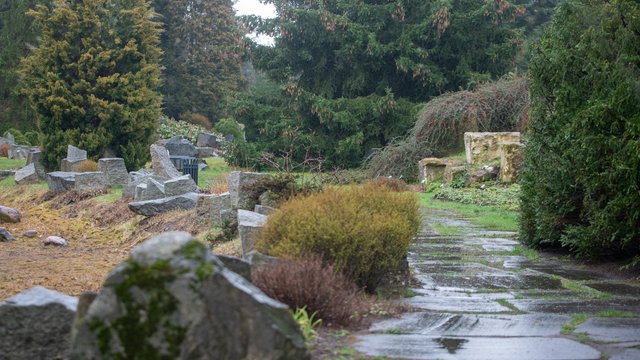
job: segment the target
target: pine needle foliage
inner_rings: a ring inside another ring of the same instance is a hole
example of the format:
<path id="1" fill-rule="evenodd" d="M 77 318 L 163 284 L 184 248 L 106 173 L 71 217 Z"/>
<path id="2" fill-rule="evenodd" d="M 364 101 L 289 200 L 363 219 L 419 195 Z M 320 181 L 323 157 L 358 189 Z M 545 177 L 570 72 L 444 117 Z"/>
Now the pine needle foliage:
<path id="1" fill-rule="evenodd" d="M 405 138 L 392 143 L 373 159 L 369 165 L 369 170 L 372 176 L 393 176 L 411 180 L 417 177 L 417 162 L 426 157 L 439 157 L 462 148 L 464 131 L 511 131 L 518 130 L 526 124 L 529 105 L 529 98 L 526 78 L 517 77 L 481 85 L 476 91 L 461 91 L 444 94 L 428 102 L 419 113 L 414 127 Z"/>
<path id="2" fill-rule="evenodd" d="M 637 1 L 566 0 L 559 5 L 554 19 L 535 51 L 530 67 L 532 103 L 532 115 L 528 130 L 528 143 L 525 151 L 522 184 L 522 214 L 521 218 L 522 238 L 529 245 L 538 247 L 561 246 L 569 249 L 578 255 L 591 258 L 628 258 L 640 255 L 640 6 Z"/>
<path id="3" fill-rule="evenodd" d="M 95 159 L 109 149 L 119 156 L 123 157 L 128 168 L 133 169 L 142 166 L 149 157 L 148 147 L 151 142 L 160 116 L 161 97 L 157 91 L 161 69 L 159 62 L 161 53 L 159 46 L 160 26 L 150 8 L 150 2 L 146 0 L 87 0 L 81 1 L 55 0 L 48 6 L 40 5 L 29 13 L 42 31 L 40 43 L 23 62 L 24 91 L 38 115 L 41 129 L 45 135 L 43 141 L 43 163 L 50 169 L 57 168 L 66 151 L 67 143 L 87 150 L 90 157 Z"/>

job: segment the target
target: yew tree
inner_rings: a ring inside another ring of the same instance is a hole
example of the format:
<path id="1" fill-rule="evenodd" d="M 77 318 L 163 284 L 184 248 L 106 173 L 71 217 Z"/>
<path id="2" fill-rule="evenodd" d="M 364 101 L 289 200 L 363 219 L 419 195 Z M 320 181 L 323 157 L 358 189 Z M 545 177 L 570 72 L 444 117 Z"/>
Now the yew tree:
<path id="1" fill-rule="evenodd" d="M 95 159 L 107 151 L 124 158 L 128 168 L 133 169 L 142 166 L 149 157 L 149 146 L 152 141 L 161 111 L 161 96 L 157 91 L 160 80 L 160 26 L 148 0 L 55 0 L 48 6 L 40 5 L 30 13 L 42 31 L 40 43 L 24 60 L 22 66 L 24 90 L 39 117 L 41 130 L 44 134 L 43 161 L 48 168 L 56 168 L 64 155 L 68 143 L 87 150 L 90 157 Z"/>

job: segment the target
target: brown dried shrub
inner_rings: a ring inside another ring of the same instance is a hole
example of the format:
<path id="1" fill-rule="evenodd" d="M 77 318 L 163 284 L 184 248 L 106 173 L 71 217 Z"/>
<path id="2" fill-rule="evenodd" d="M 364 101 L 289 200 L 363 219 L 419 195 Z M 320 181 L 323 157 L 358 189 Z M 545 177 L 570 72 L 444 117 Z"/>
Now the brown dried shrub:
<path id="1" fill-rule="evenodd" d="M 91 160 L 85 160 L 78 164 L 78 165 L 76 169 L 77 172 L 96 172 L 97 170 L 97 164 L 95 161 Z"/>
<path id="2" fill-rule="evenodd" d="M 367 181 L 367 183 L 374 187 L 378 187 L 385 188 L 392 191 L 396 192 L 400 192 L 409 191 L 408 185 L 402 180 L 397 178 L 389 177 L 377 177 L 377 178 Z"/>
<path id="3" fill-rule="evenodd" d="M 210 120 L 205 116 L 201 114 L 192 112 L 185 112 L 181 114 L 180 115 L 180 119 L 189 123 L 203 126 L 206 130 L 211 130 L 212 126 L 213 126 Z"/>
<path id="4" fill-rule="evenodd" d="M 8 144 L 0 144 L 0 157 L 8 157 L 9 149 L 10 149 L 10 145 Z"/>
<path id="5" fill-rule="evenodd" d="M 333 266 L 324 264 L 320 256 L 313 255 L 298 259 L 284 259 L 275 265 L 265 265 L 252 272 L 252 282 L 267 295 L 288 305 L 293 309 L 306 307 L 309 314 L 316 313 L 316 318 L 322 319 L 324 325 L 332 325 L 343 326 L 352 324 L 360 311 L 364 312 L 368 311 L 368 300 L 362 292 L 342 274 L 334 270 Z"/>

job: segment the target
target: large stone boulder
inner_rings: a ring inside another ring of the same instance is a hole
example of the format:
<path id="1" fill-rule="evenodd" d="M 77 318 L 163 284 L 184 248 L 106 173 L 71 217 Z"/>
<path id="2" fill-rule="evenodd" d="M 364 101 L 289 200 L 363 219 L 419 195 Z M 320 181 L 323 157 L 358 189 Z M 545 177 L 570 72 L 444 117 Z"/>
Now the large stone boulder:
<path id="1" fill-rule="evenodd" d="M 424 181 L 425 185 L 431 183 L 437 180 L 442 180 L 444 176 L 445 169 L 447 165 L 446 160 L 438 158 L 426 158 L 419 161 L 418 166 L 420 179 Z"/>
<path id="2" fill-rule="evenodd" d="M 157 144 L 152 144 L 150 147 L 151 158 L 152 162 L 152 166 L 154 174 L 166 180 L 170 179 L 182 176 L 181 175 L 170 160 L 169 153 L 167 149 L 161 146 L 155 145 Z"/>
<path id="3" fill-rule="evenodd" d="M 182 137 L 178 136 L 174 136 L 166 142 L 164 146 L 168 151 L 171 156 L 177 156 L 196 157 L 197 153 L 197 149 L 190 141 Z"/>
<path id="4" fill-rule="evenodd" d="M 231 206 L 240 209 L 252 210 L 254 208 L 256 199 L 253 199 L 251 192 L 247 189 L 259 180 L 270 176 L 270 174 L 249 172 L 239 172 L 235 171 L 230 174 L 228 181 L 228 185 L 230 196 Z"/>
<path id="5" fill-rule="evenodd" d="M 196 207 L 198 199 L 198 193 L 188 193 L 177 196 L 152 200 L 132 202 L 128 204 L 130 210 L 137 214 L 147 216 L 152 216 L 171 211 L 180 210 L 191 210 Z"/>
<path id="6" fill-rule="evenodd" d="M 191 177 L 190 175 L 183 175 L 183 176 L 165 181 L 164 184 L 164 188 L 166 196 L 175 196 L 187 193 L 193 192 L 197 192 L 198 187 Z"/>
<path id="7" fill-rule="evenodd" d="M 254 359 L 274 360 L 279 359 L 309 359 L 300 330 L 284 305 L 268 297 L 241 276 L 227 269 L 203 243 L 193 240 L 189 233 L 164 233 L 145 242 L 133 249 L 129 259 L 115 268 L 109 275 L 101 291 L 83 316 L 76 318 L 69 359 L 73 360 L 98 359 L 215 359 L 219 360 Z"/>
<path id="8" fill-rule="evenodd" d="M 0 302 L 0 359 L 22 360 L 45 359 L 60 359 L 65 358 L 70 344 L 71 329 L 77 305 L 77 298 L 44 288 L 39 285 Z"/>
<path id="9" fill-rule="evenodd" d="M 107 178 L 103 172 L 82 172 L 80 173 L 76 173 L 75 178 L 75 190 L 80 191 L 87 191 L 102 190 L 106 189 L 109 185 Z"/>
<path id="10" fill-rule="evenodd" d="M 266 224 L 267 216 L 250 211 L 244 210 L 238 210 L 238 231 L 242 246 L 243 256 L 252 251 L 256 242 L 259 238 L 261 229 Z"/>
<path id="11" fill-rule="evenodd" d="M 500 159 L 503 144 L 506 143 L 520 142 L 520 132 L 466 132 L 464 135 L 465 150 L 467 163 L 473 165 L 486 163 Z"/>
<path id="12" fill-rule="evenodd" d="M 106 177 L 109 186 L 120 185 L 124 186 L 128 184 L 129 176 L 125 164 L 124 159 L 120 158 L 101 158 L 98 162 L 97 170 L 104 173 Z"/>
<path id="13" fill-rule="evenodd" d="M 35 164 L 31 163 L 15 172 L 15 182 L 19 185 L 23 185 L 28 184 L 37 183 L 40 179 L 36 170 Z"/>
<path id="14" fill-rule="evenodd" d="M 520 143 L 504 143 L 502 146 L 500 166 L 500 171 L 499 180 L 503 183 L 513 183 L 517 181 L 519 174 L 522 170 L 523 152 L 524 145 Z"/>
<path id="15" fill-rule="evenodd" d="M 247 261 L 237 257 L 218 254 L 217 256 L 219 260 L 223 263 L 226 268 L 240 275 L 247 280 L 251 282 L 251 264 Z"/>
<path id="16" fill-rule="evenodd" d="M 76 172 L 64 172 L 60 171 L 56 172 L 47 173 L 47 179 L 48 187 L 49 191 L 54 192 L 61 192 L 73 190 L 75 187 L 75 180 Z"/>
<path id="17" fill-rule="evenodd" d="M 10 223 L 19 223 L 21 220 L 21 213 L 17 210 L 16 209 L 0 205 L 0 224 L 1 222 Z"/>
<path id="18" fill-rule="evenodd" d="M 216 149 L 220 149 L 222 144 L 214 134 L 206 133 L 200 133 L 197 138 L 196 145 L 198 147 L 206 147 Z"/>

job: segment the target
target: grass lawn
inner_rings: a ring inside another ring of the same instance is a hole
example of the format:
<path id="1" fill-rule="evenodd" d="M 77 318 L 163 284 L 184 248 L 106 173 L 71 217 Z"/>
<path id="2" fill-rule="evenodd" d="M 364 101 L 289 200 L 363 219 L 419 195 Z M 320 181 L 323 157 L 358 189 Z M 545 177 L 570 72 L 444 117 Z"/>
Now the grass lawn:
<path id="1" fill-rule="evenodd" d="M 0 170 L 16 170 L 21 168 L 26 165 L 26 161 L 24 160 L 20 160 L 10 159 L 2 157 L 0 157 Z"/>
<path id="2" fill-rule="evenodd" d="M 471 221 L 490 230 L 507 231 L 518 231 L 518 212 L 506 210 L 488 206 L 484 206 L 465 204 L 455 202 L 438 200 L 433 198 L 434 193 L 419 193 L 419 197 L 421 205 L 428 208 L 454 211 L 466 217 Z"/>

